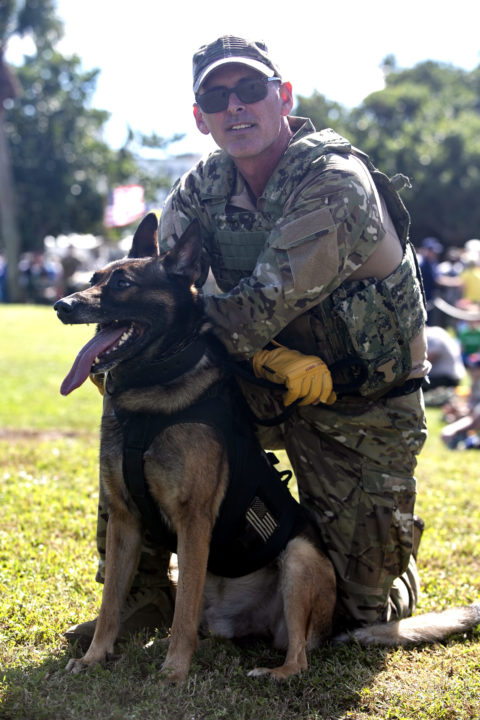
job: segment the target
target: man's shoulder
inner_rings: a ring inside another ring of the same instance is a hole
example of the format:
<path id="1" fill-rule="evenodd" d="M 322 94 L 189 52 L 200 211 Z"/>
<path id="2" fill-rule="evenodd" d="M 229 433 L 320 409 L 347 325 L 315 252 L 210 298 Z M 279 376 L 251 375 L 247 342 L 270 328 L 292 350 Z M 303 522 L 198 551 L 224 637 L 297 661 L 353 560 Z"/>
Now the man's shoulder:
<path id="1" fill-rule="evenodd" d="M 352 151 L 352 146 L 350 142 L 331 128 L 327 128 L 319 131 L 313 129 L 309 132 L 297 133 L 292 139 L 280 165 L 290 170 L 297 169 L 300 173 L 309 171 L 317 166 L 317 170 L 326 163 L 325 157 L 333 155 L 340 157 L 346 157 L 350 155 Z"/>
<path id="2" fill-rule="evenodd" d="M 278 205 L 289 201 L 291 197 L 296 195 L 301 188 L 319 183 L 323 183 L 326 171 L 332 170 L 336 171 L 338 182 L 343 182 L 345 176 L 354 175 L 356 168 L 351 166 L 352 146 L 350 142 L 330 128 L 318 131 L 312 127 L 311 131 L 297 132 L 294 136 L 270 180 L 265 195 L 271 203 Z"/>

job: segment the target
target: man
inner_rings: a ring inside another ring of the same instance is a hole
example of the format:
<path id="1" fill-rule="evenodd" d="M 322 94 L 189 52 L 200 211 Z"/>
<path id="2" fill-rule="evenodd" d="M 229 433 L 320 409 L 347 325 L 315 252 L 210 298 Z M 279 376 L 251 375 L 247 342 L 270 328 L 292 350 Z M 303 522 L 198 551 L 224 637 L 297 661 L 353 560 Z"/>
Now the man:
<path id="1" fill-rule="evenodd" d="M 193 58 L 194 115 L 199 131 L 211 135 L 220 148 L 186 174 L 172 189 L 161 217 L 160 240 L 163 251 L 171 247 L 193 220 L 198 222 L 204 245 L 204 281 L 210 267 L 221 292 L 204 298 L 217 334 L 235 360 L 251 362 L 256 375 L 284 385 L 288 390 L 266 391 L 245 383 L 243 390 L 257 417 L 274 415 L 298 400 L 286 422 L 274 428 L 257 428 L 263 445 L 271 450 L 285 447 L 297 478 L 300 498 L 314 513 L 325 544 L 337 572 L 340 610 L 344 624 L 358 625 L 412 614 L 419 586 L 413 556 L 415 480 L 412 474 L 426 435 L 420 385 L 429 368 L 424 334 L 425 308 L 413 251 L 407 240 L 409 217 L 391 182 L 368 162 L 368 158 L 331 130 L 316 133 L 309 120 L 289 116 L 294 103 L 291 83 L 283 81 L 264 44 L 226 35 L 200 48 Z"/>
<path id="2" fill-rule="evenodd" d="M 418 261 L 422 277 L 427 309 L 427 325 L 438 325 L 437 319 L 438 313 L 434 305 L 434 300 L 437 296 L 440 285 L 444 284 L 448 287 L 449 283 L 447 278 L 445 278 L 445 283 L 441 283 L 441 277 L 438 270 L 439 263 L 439 259 L 444 250 L 443 246 L 436 237 L 426 237 L 422 242 L 418 252 Z"/>

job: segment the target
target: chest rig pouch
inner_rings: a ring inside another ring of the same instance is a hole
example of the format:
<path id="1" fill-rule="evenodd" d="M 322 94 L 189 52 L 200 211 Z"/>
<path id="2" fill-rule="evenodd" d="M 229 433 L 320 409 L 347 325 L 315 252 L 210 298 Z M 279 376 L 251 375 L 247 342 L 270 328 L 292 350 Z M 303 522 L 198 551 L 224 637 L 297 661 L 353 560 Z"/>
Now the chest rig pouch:
<path id="1" fill-rule="evenodd" d="M 211 239 L 210 254 L 212 271 L 219 287 L 222 291 L 227 292 L 244 278 L 250 275 L 260 254 L 265 246 L 272 224 L 272 218 L 263 214 L 228 208 L 224 199 L 218 199 L 209 203 L 210 209 L 213 219 L 213 235 Z"/>
<path id="2" fill-rule="evenodd" d="M 371 398 L 380 397 L 394 386 L 404 383 L 411 370 L 410 342 L 419 334 L 424 324 L 423 303 L 423 293 L 420 283 L 416 280 L 413 250 L 407 246 L 401 263 L 390 276 L 381 281 L 366 279 L 343 284 L 312 311 L 312 327 L 317 333 L 325 350 L 322 357 L 329 363 L 325 356 L 331 355 L 332 361 L 340 355 L 359 359 L 359 367 L 366 369 L 366 376 L 356 390 L 360 394 Z M 351 372 L 355 373 L 355 366 L 347 371 L 339 370 L 334 380 L 338 384 L 352 381 Z M 324 338 L 324 333 L 328 330 L 328 345 Z"/>

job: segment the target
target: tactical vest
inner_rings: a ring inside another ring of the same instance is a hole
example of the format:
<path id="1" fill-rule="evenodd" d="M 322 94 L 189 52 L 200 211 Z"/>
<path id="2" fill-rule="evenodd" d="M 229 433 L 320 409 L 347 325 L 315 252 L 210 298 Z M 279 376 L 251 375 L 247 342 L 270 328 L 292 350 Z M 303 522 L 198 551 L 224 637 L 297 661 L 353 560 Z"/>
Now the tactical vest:
<path id="1" fill-rule="evenodd" d="M 302 352 L 320 355 L 330 366 L 344 360 L 355 360 L 348 369 L 342 369 L 334 379 L 339 385 L 352 384 L 358 379 L 358 393 L 368 397 L 379 397 L 406 380 L 411 370 L 410 342 L 422 331 L 426 317 L 423 288 L 414 250 L 408 239 L 410 217 L 397 191 L 409 182 L 405 176 L 397 175 L 390 179 L 374 167 L 368 157 L 330 129 L 294 137 L 286 153 L 295 152 L 295 163 L 286 171 L 281 162 L 274 174 L 274 182 L 269 182 L 263 195 L 265 203 L 262 211 L 252 212 L 241 210 L 231 212 L 227 205 L 232 186 L 232 160 L 221 151 L 214 153 L 206 162 L 215 162 L 215 180 L 209 184 L 208 191 L 200 195 L 202 203 L 207 207 L 211 218 L 211 234 L 205 240 L 209 253 L 212 271 L 220 289 L 225 292 L 237 285 L 241 279 L 250 275 L 274 225 L 284 214 L 285 203 L 312 168 L 327 153 L 353 154 L 365 164 L 386 204 L 404 250 L 402 262 L 392 274 L 383 280 L 346 281 L 323 301 L 287 326 L 277 339 L 285 344 Z"/>

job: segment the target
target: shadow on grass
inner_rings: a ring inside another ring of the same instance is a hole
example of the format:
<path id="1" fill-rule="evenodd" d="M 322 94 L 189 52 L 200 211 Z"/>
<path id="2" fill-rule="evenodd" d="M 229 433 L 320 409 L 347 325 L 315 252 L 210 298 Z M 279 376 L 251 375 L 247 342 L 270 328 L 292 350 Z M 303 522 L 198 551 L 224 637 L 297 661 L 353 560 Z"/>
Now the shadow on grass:
<path id="1" fill-rule="evenodd" d="M 218 718 L 264 720 L 292 720 L 296 718 L 307 720 L 328 720 L 341 717 L 355 717 L 362 705 L 362 692 L 374 682 L 376 676 L 385 666 L 387 651 L 378 649 L 361 650 L 358 646 L 325 647 L 310 654 L 307 672 L 284 683 L 278 683 L 268 678 L 247 678 L 247 671 L 256 666 L 274 666 L 283 662 L 283 655 L 262 643 L 243 643 L 241 648 L 230 642 L 214 638 L 202 642 L 195 655 L 188 681 L 182 686 L 164 684 L 158 676 L 165 653 L 165 645 L 154 640 L 146 649 L 139 638 L 124 645 L 118 657 L 104 666 L 97 666 L 74 676 L 63 671 L 72 652 L 58 649 L 40 663 L 3 670 L 0 676 L 3 702 L 0 706 L 0 719 L 16 720 L 125 720 L 138 717 L 144 720 L 214 720 Z"/>

